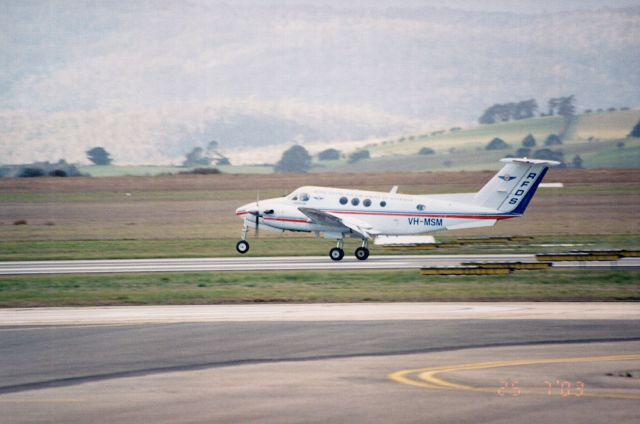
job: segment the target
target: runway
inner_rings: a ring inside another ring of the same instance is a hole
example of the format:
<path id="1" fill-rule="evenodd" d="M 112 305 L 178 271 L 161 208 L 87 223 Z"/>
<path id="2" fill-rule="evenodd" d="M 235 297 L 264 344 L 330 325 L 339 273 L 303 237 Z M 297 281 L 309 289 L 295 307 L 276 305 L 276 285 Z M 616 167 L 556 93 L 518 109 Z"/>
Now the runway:
<path id="1" fill-rule="evenodd" d="M 640 394 L 637 379 L 624 377 L 640 368 L 640 308 L 634 303 L 540 303 L 434 304 L 406 304 L 270 305 L 211 306 L 208 310 L 197 307 L 81 308 L 7 310 L 0 318 L 0 407 L 7 422 L 192 423 L 230 422 L 235 423 L 362 422 L 380 423 L 467 422 L 506 423 L 551 422 L 637 422 L 640 416 L 637 404 Z M 143 324 L 143 315 L 150 315 L 155 321 Z"/>
<path id="2" fill-rule="evenodd" d="M 533 254 L 466 254 L 462 255 L 397 255 L 373 256 L 364 262 L 348 256 L 340 262 L 335 262 L 324 256 L 303 257 L 299 256 L 279 257 L 250 257 L 198 258 L 96 260 L 0 262 L 0 275 L 72 274 L 123 273 L 174 272 L 218 272 L 251 271 L 358 270 L 371 270 L 418 269 L 424 266 L 449 266 L 471 261 L 536 261 Z M 614 262 L 565 262 L 553 263 L 559 267 L 628 267 L 635 268 L 640 267 L 640 258 L 624 258 Z"/>

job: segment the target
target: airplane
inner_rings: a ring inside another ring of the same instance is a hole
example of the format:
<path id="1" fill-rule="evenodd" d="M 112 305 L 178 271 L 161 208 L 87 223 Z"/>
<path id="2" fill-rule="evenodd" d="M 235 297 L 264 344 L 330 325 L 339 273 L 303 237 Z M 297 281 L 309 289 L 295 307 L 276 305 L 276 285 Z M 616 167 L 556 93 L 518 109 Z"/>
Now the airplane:
<path id="1" fill-rule="evenodd" d="M 521 158 L 503 158 L 503 168 L 476 193 L 420 195 L 399 194 L 395 185 L 390 192 L 380 192 L 312 186 L 303 186 L 284 197 L 262 200 L 243 205 L 235 211 L 236 215 L 244 220 L 241 239 L 236 246 L 237 253 L 246 254 L 250 247 L 247 238 L 248 229 L 253 228 L 258 232 L 260 227 L 275 231 L 312 232 L 318 237 L 322 233 L 326 239 L 334 239 L 338 244 L 329 251 L 329 257 L 336 262 L 344 258 L 344 237 L 360 238 L 363 244 L 355 250 L 355 257 L 359 260 L 366 260 L 369 256 L 368 242 L 379 236 L 413 235 L 452 230 L 494 226 L 499 221 L 522 216 L 549 168 L 558 165 L 556 161 Z"/>

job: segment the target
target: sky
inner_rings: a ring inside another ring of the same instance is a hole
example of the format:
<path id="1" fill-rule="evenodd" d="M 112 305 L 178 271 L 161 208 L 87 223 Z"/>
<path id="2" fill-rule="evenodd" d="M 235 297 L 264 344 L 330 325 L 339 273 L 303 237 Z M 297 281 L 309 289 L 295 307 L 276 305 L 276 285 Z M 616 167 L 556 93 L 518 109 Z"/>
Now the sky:
<path id="1" fill-rule="evenodd" d="M 457 126 L 473 126 L 484 109 L 493 104 L 535 98 L 541 106 L 551 97 L 575 94 L 578 108 L 640 107 L 640 0 L 540 0 L 446 1 L 392 1 L 290 1 L 82 1 L 78 0 L 36 1 L 0 0 L 0 163 L 23 163 L 37 160 L 87 162 L 85 151 L 94 146 L 106 147 L 118 164 L 179 164 L 190 149 L 216 139 L 224 152 L 250 152 L 232 156 L 236 162 L 262 162 L 270 160 L 266 152 L 293 143 L 334 143 L 382 138 Z"/>

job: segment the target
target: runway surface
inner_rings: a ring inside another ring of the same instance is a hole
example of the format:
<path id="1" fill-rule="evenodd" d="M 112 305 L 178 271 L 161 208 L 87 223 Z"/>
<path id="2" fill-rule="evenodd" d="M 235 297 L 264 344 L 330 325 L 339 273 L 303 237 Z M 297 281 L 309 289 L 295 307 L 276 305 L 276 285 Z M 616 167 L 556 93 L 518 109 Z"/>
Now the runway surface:
<path id="1" fill-rule="evenodd" d="M 297 256 L 283 257 L 250 257 L 150 259 L 49 261 L 0 262 L 0 275 L 67 274 L 84 273 L 173 272 L 193 272 L 266 271 L 331 270 L 418 269 L 423 266 L 456 265 L 471 261 L 536 261 L 533 254 L 466 254 L 464 255 L 399 255 L 373 256 L 363 262 L 349 256 L 339 262 L 335 262 L 324 256 L 304 257 Z M 569 267 L 640 267 L 640 258 L 624 258 L 614 262 L 567 262 L 555 263 L 554 266 Z"/>
<path id="2" fill-rule="evenodd" d="M 460 422 L 515 423 L 536 422 L 638 422 L 640 347 L 639 307 L 634 304 L 543 304 L 504 303 L 488 304 L 424 304 L 258 305 L 219 306 L 209 310 L 190 307 L 132 308 L 63 308 L 55 315 L 53 310 L 10 310 L 0 317 L 0 405 L 7 422 L 131 422 L 191 423 L 232 422 L 280 423 L 293 422 L 362 422 L 385 423 Z M 139 318 L 146 314 L 156 318 L 155 324 L 123 323 L 118 317 Z M 92 320 L 78 320 L 78 316 L 100 316 L 100 325 L 87 324 Z M 21 315 L 20 322 L 10 322 L 8 316 Z"/>

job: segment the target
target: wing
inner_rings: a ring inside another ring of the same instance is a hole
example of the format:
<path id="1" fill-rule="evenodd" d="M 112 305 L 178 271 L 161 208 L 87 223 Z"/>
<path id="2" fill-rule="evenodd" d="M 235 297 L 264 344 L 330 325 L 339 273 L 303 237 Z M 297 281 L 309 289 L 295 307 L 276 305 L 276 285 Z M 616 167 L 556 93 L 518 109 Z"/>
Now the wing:
<path id="1" fill-rule="evenodd" d="M 377 233 L 372 226 L 365 222 L 360 220 L 356 220 L 347 218 L 343 218 L 331 213 L 312 208 L 299 207 L 298 209 L 312 221 L 317 224 L 341 227 L 363 238 L 370 238 Z"/>

